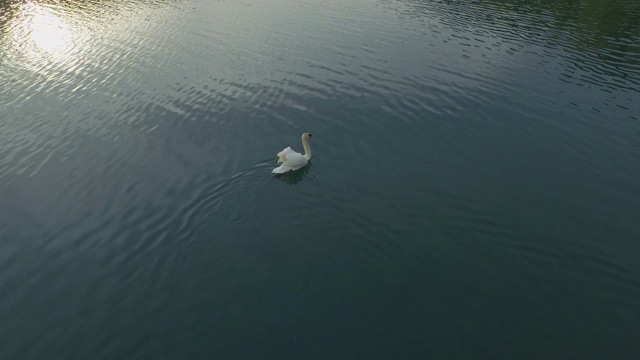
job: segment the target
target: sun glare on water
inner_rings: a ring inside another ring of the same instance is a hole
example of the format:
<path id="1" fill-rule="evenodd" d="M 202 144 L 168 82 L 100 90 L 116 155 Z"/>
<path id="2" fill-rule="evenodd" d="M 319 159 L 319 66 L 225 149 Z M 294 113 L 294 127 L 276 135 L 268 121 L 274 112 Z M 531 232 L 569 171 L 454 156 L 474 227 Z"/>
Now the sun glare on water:
<path id="1" fill-rule="evenodd" d="M 66 58 L 74 48 L 73 30 L 70 25 L 51 8 L 34 3 L 26 3 L 20 10 L 18 16 L 13 20 L 17 22 L 13 28 L 15 42 L 24 54 L 36 60 L 46 57 L 50 60 L 60 61 Z"/>

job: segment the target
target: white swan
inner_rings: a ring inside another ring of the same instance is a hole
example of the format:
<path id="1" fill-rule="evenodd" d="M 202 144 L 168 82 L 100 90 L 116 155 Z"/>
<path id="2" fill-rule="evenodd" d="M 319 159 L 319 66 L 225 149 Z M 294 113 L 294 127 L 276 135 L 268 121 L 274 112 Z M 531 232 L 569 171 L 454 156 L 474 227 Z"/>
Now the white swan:
<path id="1" fill-rule="evenodd" d="M 302 142 L 303 146 L 305 152 L 304 155 L 294 151 L 289 147 L 286 148 L 277 154 L 278 158 L 278 163 L 283 163 L 278 167 L 273 169 L 272 172 L 274 174 L 280 174 L 288 172 L 297 170 L 305 166 L 311 158 L 311 151 L 309 146 L 308 139 L 314 136 L 310 133 L 303 133 L 301 137 Z"/>

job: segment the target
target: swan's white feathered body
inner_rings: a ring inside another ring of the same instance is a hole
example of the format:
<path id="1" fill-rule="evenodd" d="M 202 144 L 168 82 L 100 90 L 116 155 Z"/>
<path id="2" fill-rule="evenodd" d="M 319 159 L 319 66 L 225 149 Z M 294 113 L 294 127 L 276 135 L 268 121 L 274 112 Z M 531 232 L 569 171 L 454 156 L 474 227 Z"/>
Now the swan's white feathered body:
<path id="1" fill-rule="evenodd" d="M 297 170 L 305 166 L 311 158 L 311 151 L 308 142 L 308 138 L 313 138 L 312 134 L 308 133 L 303 133 L 301 138 L 305 152 L 304 155 L 297 152 L 288 147 L 283 150 L 277 154 L 278 158 L 278 163 L 282 163 L 280 166 L 272 170 L 272 173 L 276 174 L 280 174 L 288 172 Z"/>

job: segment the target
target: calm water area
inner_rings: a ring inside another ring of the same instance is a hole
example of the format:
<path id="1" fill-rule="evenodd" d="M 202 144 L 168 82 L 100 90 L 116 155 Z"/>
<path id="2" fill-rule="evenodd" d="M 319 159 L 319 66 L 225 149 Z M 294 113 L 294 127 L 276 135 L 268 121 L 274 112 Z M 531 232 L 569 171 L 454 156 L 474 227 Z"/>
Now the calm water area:
<path id="1" fill-rule="evenodd" d="M 0 359 L 640 359 L 640 2 L 633 0 L 482 1 L 408 0 L 180 0 L 64 1 L 0 0 Z M 304 169 L 278 177 L 272 175 L 279 151 L 288 146 L 301 152 L 300 134 L 310 131 L 313 159 Z"/>

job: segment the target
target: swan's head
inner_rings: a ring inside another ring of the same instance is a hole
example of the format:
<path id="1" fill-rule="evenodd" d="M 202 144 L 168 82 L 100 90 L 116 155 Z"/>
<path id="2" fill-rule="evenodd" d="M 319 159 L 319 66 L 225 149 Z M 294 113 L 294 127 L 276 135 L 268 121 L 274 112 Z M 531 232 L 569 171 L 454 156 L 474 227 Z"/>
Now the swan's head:
<path id="1" fill-rule="evenodd" d="M 303 133 L 302 136 L 302 138 L 313 138 L 313 135 L 310 133 Z"/>

